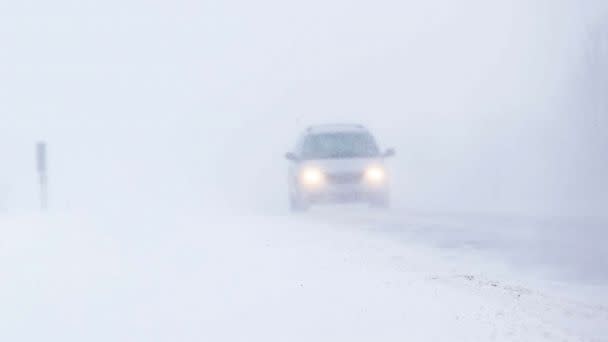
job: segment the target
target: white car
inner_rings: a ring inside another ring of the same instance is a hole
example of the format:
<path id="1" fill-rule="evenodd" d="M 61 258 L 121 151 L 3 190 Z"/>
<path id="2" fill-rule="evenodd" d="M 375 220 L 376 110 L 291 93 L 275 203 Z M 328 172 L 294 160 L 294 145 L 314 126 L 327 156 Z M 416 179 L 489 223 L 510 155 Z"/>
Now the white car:
<path id="1" fill-rule="evenodd" d="M 285 155 L 290 162 L 288 173 L 289 201 L 292 211 L 302 211 L 308 209 L 311 204 L 324 203 L 357 202 L 366 202 L 378 207 L 388 207 L 390 202 L 389 195 L 389 177 L 385 163 L 385 158 L 395 155 L 394 149 L 389 149 L 382 153 L 379 148 L 373 135 L 364 127 L 360 125 L 326 125 L 309 127 L 300 137 L 294 150 Z"/>

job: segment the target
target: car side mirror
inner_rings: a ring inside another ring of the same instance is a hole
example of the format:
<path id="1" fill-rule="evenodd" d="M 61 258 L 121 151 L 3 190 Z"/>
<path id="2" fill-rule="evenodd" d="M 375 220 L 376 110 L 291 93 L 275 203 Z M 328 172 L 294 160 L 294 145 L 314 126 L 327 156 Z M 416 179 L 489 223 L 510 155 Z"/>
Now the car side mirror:
<path id="1" fill-rule="evenodd" d="M 394 148 L 391 148 L 387 149 L 383 155 L 383 157 L 391 157 L 395 156 L 396 152 Z"/>
<path id="2" fill-rule="evenodd" d="M 299 159 L 294 153 L 290 152 L 289 152 L 285 154 L 285 158 L 290 161 L 296 162 L 300 160 Z"/>

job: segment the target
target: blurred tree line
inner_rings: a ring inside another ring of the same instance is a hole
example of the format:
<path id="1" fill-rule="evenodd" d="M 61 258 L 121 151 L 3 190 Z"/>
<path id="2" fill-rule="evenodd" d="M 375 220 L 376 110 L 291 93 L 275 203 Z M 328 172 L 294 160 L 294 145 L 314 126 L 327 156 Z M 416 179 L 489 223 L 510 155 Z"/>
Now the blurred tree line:
<path id="1" fill-rule="evenodd" d="M 608 126 L 608 52 L 608 17 L 603 20 L 590 32 L 585 57 L 584 80 L 587 86 L 583 88 L 586 92 L 586 108 L 591 115 L 592 123 L 592 127 L 599 138 L 607 138 L 606 129 Z"/>
<path id="2" fill-rule="evenodd" d="M 578 151 L 579 157 L 577 161 L 589 166 L 588 168 L 581 169 L 580 181 L 587 183 L 587 189 L 596 202 L 608 200 L 608 142 L 608 15 L 606 15 L 589 30 L 583 43 L 582 56 L 577 80 L 570 89 L 573 89 L 573 102 L 570 108 L 571 122 L 575 122 L 577 126 L 580 144 Z"/>

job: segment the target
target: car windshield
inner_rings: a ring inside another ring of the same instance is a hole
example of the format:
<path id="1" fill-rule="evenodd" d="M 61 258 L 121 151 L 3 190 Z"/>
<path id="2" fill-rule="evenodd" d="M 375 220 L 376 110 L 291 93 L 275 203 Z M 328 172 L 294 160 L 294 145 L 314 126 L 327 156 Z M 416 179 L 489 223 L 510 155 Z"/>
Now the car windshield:
<path id="1" fill-rule="evenodd" d="M 373 137 L 367 133 L 340 132 L 338 133 L 332 133 L 316 134 L 308 136 L 303 143 L 302 154 L 302 159 L 318 159 L 341 158 L 356 158 L 375 157 L 379 155 L 379 149 Z"/>

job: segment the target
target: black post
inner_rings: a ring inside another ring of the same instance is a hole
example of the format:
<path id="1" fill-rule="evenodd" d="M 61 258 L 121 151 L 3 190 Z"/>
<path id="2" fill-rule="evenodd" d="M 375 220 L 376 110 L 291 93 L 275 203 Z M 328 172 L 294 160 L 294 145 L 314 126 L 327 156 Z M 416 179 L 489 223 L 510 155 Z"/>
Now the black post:
<path id="1" fill-rule="evenodd" d="M 45 211 L 48 206 L 48 198 L 47 159 L 47 150 L 45 142 L 38 142 L 36 150 L 37 160 L 37 170 L 39 175 L 40 195 L 40 207 L 41 211 Z"/>

